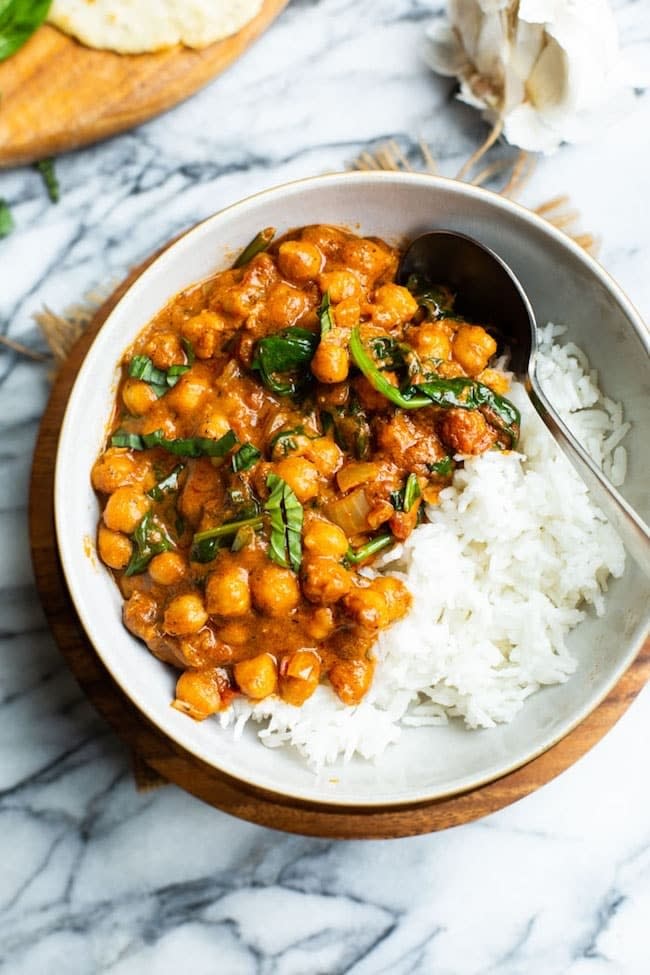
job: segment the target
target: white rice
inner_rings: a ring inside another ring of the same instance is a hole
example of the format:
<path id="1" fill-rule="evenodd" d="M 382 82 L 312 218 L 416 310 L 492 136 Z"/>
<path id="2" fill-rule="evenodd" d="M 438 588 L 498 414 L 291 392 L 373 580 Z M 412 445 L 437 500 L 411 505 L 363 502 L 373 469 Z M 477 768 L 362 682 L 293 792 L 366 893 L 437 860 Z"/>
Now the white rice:
<path id="1" fill-rule="evenodd" d="M 590 607 L 600 616 L 604 611 L 607 578 L 623 574 L 625 554 L 620 539 L 588 497 L 585 487 L 532 408 L 522 386 L 514 382 L 510 396 L 522 412 L 522 434 L 518 453 L 489 452 L 478 457 L 467 457 L 448 488 L 441 492 L 440 505 L 427 508 L 430 522 L 417 528 L 403 545 L 393 547 L 367 574 L 388 573 L 403 579 L 414 597 L 410 615 L 379 635 L 375 650 L 377 663 L 373 685 L 360 706 L 345 707 L 325 684 L 299 709 L 272 696 L 254 705 L 240 698 L 219 719 L 240 734 L 249 717 L 263 724 L 258 737 L 268 746 L 294 745 L 314 768 L 357 753 L 368 759 L 375 758 L 400 737 L 402 725 L 444 724 L 451 717 L 462 718 L 470 729 L 511 721 L 529 696 L 543 686 L 566 681 L 577 666 L 564 640 Z M 616 485 L 625 477 L 626 457 L 621 441 L 630 427 L 623 422 L 622 407 L 599 393 L 596 376 L 583 352 L 570 342 L 561 347 L 552 341 L 566 330 L 550 324 L 540 330 L 539 376 L 549 397 L 578 438 Z"/>

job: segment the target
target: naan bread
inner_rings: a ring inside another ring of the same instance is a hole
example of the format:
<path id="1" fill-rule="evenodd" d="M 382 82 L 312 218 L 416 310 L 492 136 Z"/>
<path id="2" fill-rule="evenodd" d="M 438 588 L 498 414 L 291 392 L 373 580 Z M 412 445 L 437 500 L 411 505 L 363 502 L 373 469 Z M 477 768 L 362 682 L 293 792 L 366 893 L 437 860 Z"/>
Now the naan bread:
<path id="1" fill-rule="evenodd" d="M 74 36 L 87 46 L 128 54 L 150 52 L 180 44 L 195 48 L 201 48 L 235 33 L 256 16 L 261 9 L 263 0 L 53 0 L 47 20 L 64 32 Z"/>

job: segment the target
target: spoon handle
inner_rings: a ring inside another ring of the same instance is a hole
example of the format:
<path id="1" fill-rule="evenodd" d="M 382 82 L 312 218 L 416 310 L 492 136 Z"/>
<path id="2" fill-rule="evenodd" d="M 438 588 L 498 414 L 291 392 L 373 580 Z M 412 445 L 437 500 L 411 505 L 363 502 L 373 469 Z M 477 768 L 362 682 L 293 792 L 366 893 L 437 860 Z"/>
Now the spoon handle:
<path id="1" fill-rule="evenodd" d="M 646 576 L 650 578 L 650 529 L 605 476 L 574 436 L 547 399 L 533 370 L 530 376 L 528 393 L 536 410 L 588 488 L 594 501 L 601 509 L 619 535 L 627 550 Z"/>

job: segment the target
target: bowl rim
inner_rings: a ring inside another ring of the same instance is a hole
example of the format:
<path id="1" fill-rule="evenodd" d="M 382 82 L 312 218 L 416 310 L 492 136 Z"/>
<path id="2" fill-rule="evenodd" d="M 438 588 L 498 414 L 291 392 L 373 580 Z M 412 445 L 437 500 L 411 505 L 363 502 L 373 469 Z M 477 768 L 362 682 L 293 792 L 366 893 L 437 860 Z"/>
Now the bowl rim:
<path id="1" fill-rule="evenodd" d="M 258 201 L 299 193 L 303 189 L 324 187 L 350 182 L 378 184 L 427 184 L 434 188 L 451 189 L 473 199 L 485 201 L 498 212 L 510 212 L 566 248 L 598 278 L 624 312 L 646 351 L 650 356 L 650 333 L 637 309 L 619 285 L 594 257 L 589 254 L 565 233 L 526 207 L 495 192 L 447 177 L 423 173 L 365 171 L 336 173 L 296 179 L 261 190 L 224 207 L 195 224 L 158 254 L 126 290 L 109 314 L 87 351 L 69 395 L 62 421 L 56 455 L 54 482 L 54 516 L 57 545 L 68 590 L 82 626 L 95 651 L 117 684 L 139 711 L 159 732 L 219 774 L 253 792 L 269 793 L 281 801 L 295 801 L 315 809 L 346 811 L 405 809 L 424 805 L 477 789 L 515 771 L 547 751 L 569 734 L 599 707 L 639 653 L 650 627 L 650 606 L 626 655 L 606 681 L 602 691 L 591 699 L 557 732 L 543 737 L 538 747 L 519 758 L 479 775 L 469 774 L 444 788 L 430 789 L 415 797 L 392 798 L 379 794 L 375 799 L 367 797 L 357 803 L 344 796 L 338 798 L 334 793 L 321 801 L 299 787 L 280 792 L 271 780 L 256 779 L 235 772 L 206 757 L 205 752 L 191 740 L 179 741 L 161 721 L 146 699 L 134 695 L 110 654 L 105 655 L 86 610 L 83 599 L 72 582 L 74 577 L 73 563 L 79 558 L 63 531 L 62 516 L 64 497 L 63 447 L 68 439 L 76 391 L 100 336 L 107 333 L 124 305 L 131 301 L 184 250 L 192 250 L 214 222 L 255 205 Z"/>

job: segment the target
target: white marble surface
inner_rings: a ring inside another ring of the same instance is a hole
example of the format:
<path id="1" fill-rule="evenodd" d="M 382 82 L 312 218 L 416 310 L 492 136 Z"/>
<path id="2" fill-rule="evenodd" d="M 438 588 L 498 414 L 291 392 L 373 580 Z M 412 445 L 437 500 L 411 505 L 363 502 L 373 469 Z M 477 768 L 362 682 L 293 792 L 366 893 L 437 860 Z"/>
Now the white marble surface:
<path id="1" fill-rule="evenodd" d="M 55 649 L 34 593 L 27 542 L 26 503 L 31 449 L 48 388 L 47 369 L 1 351 L 0 356 L 0 535 L 2 539 L 0 649 L 0 971 L 4 975 L 165 974 L 188 970 L 194 975 L 430 975 L 647 975 L 650 971 L 650 688 L 642 693 L 612 732 L 579 763 L 537 793 L 480 822 L 428 836 L 389 842 L 330 842 L 283 835 L 231 819 L 170 786 L 143 796 L 134 791 L 127 754 L 82 696 Z M 223 77 L 178 109 L 122 137 L 59 160 L 62 202 L 48 204 L 37 175 L 28 168 L 0 174 L 0 194 L 12 204 L 17 229 L 0 244 L 0 328 L 17 340 L 39 346 L 32 315 L 45 304 L 60 310 L 97 286 L 104 287 L 175 232 L 236 198 L 287 179 L 342 168 L 367 144 L 395 135 L 407 149 L 425 137 L 448 175 L 453 174 L 484 133 L 473 111 L 450 101 L 450 84 L 429 75 L 417 53 L 424 26 L 442 3 L 411 0 L 296 0 L 263 39 Z M 649 131 L 650 95 L 640 80 L 634 111 L 590 146 L 565 149 L 540 165 L 523 198 L 532 206 L 559 192 L 569 192 L 589 228 L 602 236 L 601 260 L 650 319 Z M 650 9 L 646 3 L 618 0 L 615 7 L 629 64 L 650 65 Z"/>

